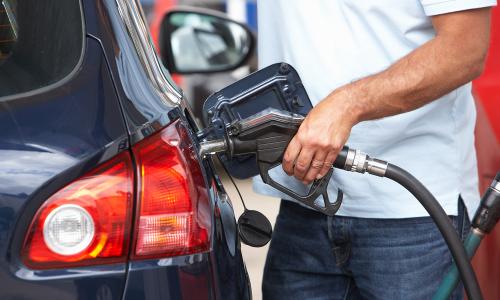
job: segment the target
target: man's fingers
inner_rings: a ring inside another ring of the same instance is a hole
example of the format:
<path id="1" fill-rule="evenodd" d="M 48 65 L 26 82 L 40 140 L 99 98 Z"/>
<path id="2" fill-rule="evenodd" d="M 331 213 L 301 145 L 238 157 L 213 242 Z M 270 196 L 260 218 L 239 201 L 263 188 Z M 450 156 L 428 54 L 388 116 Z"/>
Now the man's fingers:
<path id="1" fill-rule="evenodd" d="M 305 176 L 307 173 L 310 167 L 313 156 L 314 158 L 314 153 L 312 149 L 308 148 L 302 148 L 296 161 L 293 170 L 293 175 L 299 180 L 303 181 Z"/>
<path id="2" fill-rule="evenodd" d="M 289 176 L 293 175 L 294 171 L 294 165 L 297 158 L 301 150 L 301 145 L 294 136 L 290 142 L 284 154 L 282 164 L 283 169 Z"/>
<path id="3" fill-rule="evenodd" d="M 319 172 L 316 177 L 316 179 L 319 179 L 323 177 L 328 173 L 332 166 L 338 154 L 337 152 L 331 151 L 330 151 L 326 157 L 325 160 L 325 162 L 322 168 Z"/>
<path id="4" fill-rule="evenodd" d="M 313 181 L 324 167 L 325 163 L 325 159 L 327 155 L 327 153 L 322 151 L 317 151 L 319 152 L 316 152 L 314 157 L 311 162 L 309 169 L 306 174 L 303 180 L 307 183 L 309 183 Z"/>

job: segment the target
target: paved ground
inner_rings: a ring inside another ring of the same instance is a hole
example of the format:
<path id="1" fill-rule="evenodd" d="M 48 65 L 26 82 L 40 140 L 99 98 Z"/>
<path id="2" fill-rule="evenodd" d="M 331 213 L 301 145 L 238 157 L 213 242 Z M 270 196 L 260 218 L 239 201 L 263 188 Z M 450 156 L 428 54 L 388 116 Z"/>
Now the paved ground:
<path id="1" fill-rule="evenodd" d="M 274 224 L 279 208 L 279 199 L 255 194 L 252 190 L 251 180 L 236 180 L 236 182 L 244 199 L 247 209 L 257 210 L 264 214 L 270 220 L 274 228 Z M 252 285 L 253 299 L 258 300 L 262 299 L 261 291 L 262 273 L 269 244 L 261 248 L 253 248 L 246 245 L 242 244 L 242 249 L 243 255 Z M 224 186 L 231 198 L 235 212 L 236 218 L 238 218 L 243 211 L 243 207 L 235 190 L 228 178 L 223 178 L 223 182 Z M 219 174 L 223 174 L 221 171 Z"/>

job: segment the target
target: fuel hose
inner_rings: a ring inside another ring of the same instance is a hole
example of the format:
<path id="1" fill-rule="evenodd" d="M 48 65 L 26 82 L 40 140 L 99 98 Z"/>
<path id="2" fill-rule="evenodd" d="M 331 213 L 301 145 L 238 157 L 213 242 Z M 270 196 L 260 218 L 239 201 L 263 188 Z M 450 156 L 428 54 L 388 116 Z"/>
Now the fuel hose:
<path id="1" fill-rule="evenodd" d="M 368 155 L 360 151 L 344 146 L 338 155 L 332 167 L 354 172 L 363 173 L 367 173 L 381 177 L 386 177 L 396 182 L 413 194 L 426 210 L 437 226 L 449 248 L 463 282 L 468 298 L 472 300 L 483 300 L 482 295 L 474 272 L 464 247 L 459 237 L 448 216 L 435 198 L 427 189 L 424 185 L 408 172 L 401 168 L 385 161 L 369 157 Z M 203 156 L 228 150 L 230 144 L 225 139 L 207 142 L 200 146 L 200 156 Z"/>
<path id="2" fill-rule="evenodd" d="M 456 265 L 460 273 L 468 298 L 475 300 L 482 300 L 482 295 L 476 277 L 463 245 L 456 232 L 448 216 L 432 194 L 428 191 L 426 187 L 421 183 L 411 174 L 398 166 L 388 163 L 384 176 L 398 183 L 412 193 L 427 211 L 437 226 L 446 242 L 453 257 Z"/>
<path id="3" fill-rule="evenodd" d="M 340 152 L 333 166 L 333 167 L 342 169 L 353 172 L 363 173 L 367 173 L 381 177 L 385 177 L 394 181 L 402 186 L 407 190 L 419 201 L 429 214 L 437 226 L 448 246 L 459 272 L 465 288 L 468 298 L 474 300 L 482 300 L 482 294 L 474 272 L 464 247 L 459 237 L 448 216 L 435 198 L 430 192 L 421 182 L 408 172 L 401 168 L 388 162 L 371 157 L 360 151 L 345 146 Z"/>

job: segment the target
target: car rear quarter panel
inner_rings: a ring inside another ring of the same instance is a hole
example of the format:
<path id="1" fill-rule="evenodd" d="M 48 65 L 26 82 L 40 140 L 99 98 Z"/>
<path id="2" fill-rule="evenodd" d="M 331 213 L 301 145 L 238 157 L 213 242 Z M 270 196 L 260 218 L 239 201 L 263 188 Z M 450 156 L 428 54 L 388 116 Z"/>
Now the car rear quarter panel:
<path id="1" fill-rule="evenodd" d="M 47 90 L 33 92 L 18 99 L 5 100 L 0 102 L 0 192 L 0 299 L 93 299 L 99 295 L 111 295 L 117 298 L 121 297 L 125 278 L 125 264 L 120 264 L 107 266 L 62 270 L 33 271 L 23 265 L 20 255 L 21 247 L 28 227 L 37 209 L 51 194 L 105 160 L 128 148 L 128 136 L 111 78 L 99 44 L 91 39 L 86 39 L 84 55 L 80 65 L 72 77 L 58 85 Z"/>

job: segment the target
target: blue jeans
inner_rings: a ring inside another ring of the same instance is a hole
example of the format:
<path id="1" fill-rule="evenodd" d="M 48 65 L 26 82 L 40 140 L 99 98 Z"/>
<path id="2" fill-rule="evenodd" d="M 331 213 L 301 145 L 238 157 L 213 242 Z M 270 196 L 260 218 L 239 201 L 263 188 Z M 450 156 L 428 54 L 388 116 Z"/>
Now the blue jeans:
<path id="1" fill-rule="evenodd" d="M 451 255 L 440 233 L 430 217 L 399 219 L 371 219 L 335 216 L 330 218 L 318 212 L 307 209 L 288 201 L 282 201 L 266 262 L 262 287 L 263 299 L 430 299 L 453 261 Z M 470 225 L 462 201 L 459 201 L 459 217 L 450 217 L 462 240 L 468 232 Z M 463 299 L 462 286 L 458 286 L 453 295 L 452 299 Z"/>

